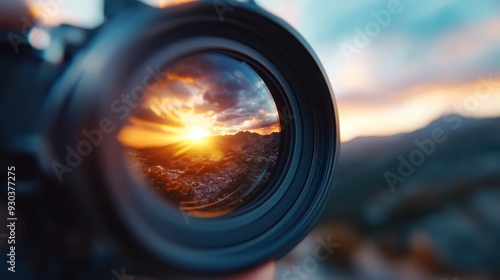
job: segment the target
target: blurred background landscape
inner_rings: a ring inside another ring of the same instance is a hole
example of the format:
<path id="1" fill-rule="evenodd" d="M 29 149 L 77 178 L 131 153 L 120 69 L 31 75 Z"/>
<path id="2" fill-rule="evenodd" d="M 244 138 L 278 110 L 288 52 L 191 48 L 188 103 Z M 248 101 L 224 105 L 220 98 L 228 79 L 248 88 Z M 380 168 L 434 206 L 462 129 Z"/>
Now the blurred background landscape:
<path id="1" fill-rule="evenodd" d="M 258 2 L 287 21 L 309 41 L 318 54 L 332 83 L 339 109 L 342 142 L 333 194 L 320 224 L 296 249 L 279 262 L 277 279 L 500 279 L 500 32 L 500 3 L 495 1 L 342 1 L 269 0 Z M 316 254 L 316 248 L 322 248 L 329 258 L 323 261 Z M 324 241 L 336 243 L 331 251 L 325 250 Z"/>

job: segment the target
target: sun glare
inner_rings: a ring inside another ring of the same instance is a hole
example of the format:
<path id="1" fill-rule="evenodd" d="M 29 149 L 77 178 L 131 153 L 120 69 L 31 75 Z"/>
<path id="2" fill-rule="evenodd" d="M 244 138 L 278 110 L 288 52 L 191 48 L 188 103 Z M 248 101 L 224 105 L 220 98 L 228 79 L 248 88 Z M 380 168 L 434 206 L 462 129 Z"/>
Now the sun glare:
<path id="1" fill-rule="evenodd" d="M 192 141 L 197 142 L 203 141 L 205 137 L 209 135 L 209 132 L 204 129 L 200 127 L 193 127 L 188 130 L 187 138 Z"/>

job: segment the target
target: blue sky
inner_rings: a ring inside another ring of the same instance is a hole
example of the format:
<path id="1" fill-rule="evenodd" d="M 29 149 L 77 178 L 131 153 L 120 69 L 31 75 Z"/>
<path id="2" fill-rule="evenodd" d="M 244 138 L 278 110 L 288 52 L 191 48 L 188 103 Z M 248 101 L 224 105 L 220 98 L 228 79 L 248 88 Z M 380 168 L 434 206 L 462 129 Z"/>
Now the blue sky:
<path id="1" fill-rule="evenodd" d="M 318 54 L 328 74 L 338 100 L 344 141 L 363 135 L 387 135 L 416 129 L 444 114 L 452 112 L 477 117 L 500 116 L 500 90 L 498 83 L 500 76 L 500 2 L 492 0 L 486 1 L 402 1 L 392 0 L 384 1 L 260 0 L 260 4 L 286 20 L 306 38 Z M 485 80 L 489 81 L 491 94 L 477 106 L 468 106 L 464 112 L 456 109 L 464 102 L 472 102 L 476 91 L 483 91 L 487 88 L 477 89 Z M 346 48 L 354 47 L 358 29 L 362 31 L 369 37 L 369 44 L 364 44 L 353 53 L 345 52 Z M 372 26 L 376 21 L 372 13 L 380 13 L 388 10 L 390 19 L 385 18 L 384 27 L 378 22 L 379 28 Z M 392 5 L 398 8 L 398 13 L 391 13 L 388 9 Z M 366 32 L 367 25 L 372 32 L 370 37 Z"/>

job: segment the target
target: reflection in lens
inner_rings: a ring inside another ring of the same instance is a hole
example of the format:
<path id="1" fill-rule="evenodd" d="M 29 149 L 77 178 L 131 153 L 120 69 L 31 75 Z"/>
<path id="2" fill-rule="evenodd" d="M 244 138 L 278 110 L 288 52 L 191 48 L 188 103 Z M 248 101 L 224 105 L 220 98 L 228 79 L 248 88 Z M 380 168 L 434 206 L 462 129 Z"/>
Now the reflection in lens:
<path id="1" fill-rule="evenodd" d="M 148 88 L 145 100 L 137 106 L 118 135 L 119 140 L 125 148 L 126 163 L 137 170 L 140 176 L 167 199 L 191 215 L 203 217 L 213 217 L 228 213 L 244 204 L 266 187 L 277 160 L 280 142 L 280 130 L 278 113 L 272 95 L 261 77 L 245 63 L 225 55 L 214 53 L 204 53 L 190 56 L 182 59 L 172 65 L 166 70 L 163 79 Z"/>

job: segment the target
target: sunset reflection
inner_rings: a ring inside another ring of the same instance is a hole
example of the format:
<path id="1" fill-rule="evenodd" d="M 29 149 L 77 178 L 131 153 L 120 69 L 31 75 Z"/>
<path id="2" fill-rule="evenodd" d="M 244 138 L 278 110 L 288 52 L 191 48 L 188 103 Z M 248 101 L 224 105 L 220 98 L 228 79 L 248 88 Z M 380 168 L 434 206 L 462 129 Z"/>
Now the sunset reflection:
<path id="1" fill-rule="evenodd" d="M 265 186 L 277 161 L 280 139 L 279 116 L 271 93 L 259 75 L 246 63 L 221 54 L 211 53 L 190 56 L 179 60 L 167 69 L 161 82 L 152 85 L 148 88 L 145 100 L 135 109 L 117 137 L 126 149 L 126 160 L 154 189 L 163 194 L 166 198 L 191 214 L 199 216 L 218 216 L 242 205 L 259 190 Z"/>

